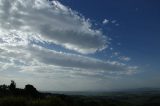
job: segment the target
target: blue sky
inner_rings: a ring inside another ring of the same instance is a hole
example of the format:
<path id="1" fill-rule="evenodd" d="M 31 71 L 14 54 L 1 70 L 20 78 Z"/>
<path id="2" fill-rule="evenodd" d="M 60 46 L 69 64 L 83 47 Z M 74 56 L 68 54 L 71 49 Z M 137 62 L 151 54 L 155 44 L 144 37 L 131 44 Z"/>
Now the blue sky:
<path id="1" fill-rule="evenodd" d="M 0 0 L 0 64 L 1 68 L 0 84 L 9 83 L 11 79 L 17 81 L 18 87 L 22 87 L 27 83 L 33 84 L 40 90 L 49 90 L 66 91 L 71 90 L 75 91 L 96 90 L 100 91 L 120 89 L 141 88 L 145 87 L 154 88 L 160 87 L 159 69 L 160 57 L 160 51 L 159 47 L 160 33 L 159 29 L 160 27 L 160 13 L 159 15 L 160 7 L 159 8 L 160 2 L 157 0 L 152 1 L 148 0 L 124 0 L 120 1 L 116 0 L 68 0 L 51 1 L 39 0 L 16 0 L 12 1 L 6 0 Z"/>

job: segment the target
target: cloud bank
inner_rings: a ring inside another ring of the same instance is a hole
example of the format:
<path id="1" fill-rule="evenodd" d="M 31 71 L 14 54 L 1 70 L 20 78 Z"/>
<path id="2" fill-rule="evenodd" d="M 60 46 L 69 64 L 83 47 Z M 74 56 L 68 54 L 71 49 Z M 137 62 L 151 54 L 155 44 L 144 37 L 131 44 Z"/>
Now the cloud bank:
<path id="1" fill-rule="evenodd" d="M 52 76 L 61 77 L 79 77 L 77 76 L 86 77 L 95 77 L 102 78 L 108 75 L 117 74 L 130 74 L 134 73 L 137 67 L 133 67 L 116 61 L 105 61 L 84 55 L 83 54 L 95 53 L 95 52 L 103 50 L 108 47 L 109 42 L 107 36 L 104 36 L 102 31 L 92 28 L 92 23 L 90 23 L 89 19 L 86 19 L 78 13 L 67 7 L 63 5 L 57 1 L 35 0 L 0 0 L 0 64 L 1 68 L 0 71 L 18 72 L 23 73 L 28 73 L 44 77 Z M 66 49 L 72 50 L 81 54 L 82 55 L 72 54 L 74 53 L 59 52 L 50 48 L 46 48 L 41 45 L 37 45 L 37 43 L 48 44 L 53 44 L 61 46 Z"/>

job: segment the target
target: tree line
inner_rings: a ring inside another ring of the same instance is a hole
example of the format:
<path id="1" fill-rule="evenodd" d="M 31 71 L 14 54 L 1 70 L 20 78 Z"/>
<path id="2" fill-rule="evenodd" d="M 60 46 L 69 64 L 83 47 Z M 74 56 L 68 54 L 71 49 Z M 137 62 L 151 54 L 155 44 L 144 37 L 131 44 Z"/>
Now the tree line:
<path id="1" fill-rule="evenodd" d="M 16 96 L 27 96 L 38 97 L 40 94 L 34 86 L 29 84 L 25 85 L 24 89 L 18 88 L 16 88 L 16 84 L 15 81 L 11 80 L 11 81 L 10 85 L 4 85 L 6 84 L 0 85 L 0 96 L 7 96 L 5 95 L 11 96 L 9 95 L 13 96 L 11 95 Z"/>

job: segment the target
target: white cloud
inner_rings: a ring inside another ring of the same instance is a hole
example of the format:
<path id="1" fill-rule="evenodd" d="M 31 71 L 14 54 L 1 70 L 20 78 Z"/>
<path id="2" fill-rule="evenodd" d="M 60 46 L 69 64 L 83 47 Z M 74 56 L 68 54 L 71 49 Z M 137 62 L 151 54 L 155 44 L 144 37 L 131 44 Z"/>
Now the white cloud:
<path id="1" fill-rule="evenodd" d="M 122 56 L 118 58 L 123 61 L 127 61 L 127 62 L 131 60 L 131 58 L 130 57 Z"/>
<path id="2" fill-rule="evenodd" d="M 109 22 L 109 20 L 105 19 L 104 19 L 102 23 L 104 24 L 108 24 Z"/>
<path id="3" fill-rule="evenodd" d="M 97 51 L 100 51 L 104 49 L 108 46 L 108 39 L 103 34 L 100 30 L 94 29 L 92 28 L 92 24 L 82 16 L 78 15 L 78 13 L 63 5 L 59 2 L 57 1 L 53 1 L 49 4 L 47 1 L 43 0 L 11 0 L 13 1 L 7 0 L 0 0 L 0 11 L 1 9 L 0 16 L 0 27 L 1 31 L 5 30 L 9 31 L 14 30 L 18 31 L 22 33 L 27 32 L 34 33 L 29 36 L 34 36 L 39 35 L 43 41 L 55 43 L 54 44 L 60 45 L 68 49 L 76 51 L 82 53 L 86 54 L 89 53 L 93 53 Z"/>
<path id="4" fill-rule="evenodd" d="M 118 20 L 112 20 L 111 23 L 116 26 L 117 26 L 117 27 L 121 25 L 116 21 Z"/>
<path id="5" fill-rule="evenodd" d="M 80 76 L 91 76 L 104 77 L 108 75 L 109 73 L 120 74 L 126 74 L 131 71 L 135 71 L 137 69 L 133 69 L 129 68 L 132 66 L 127 66 L 126 64 L 120 63 L 116 61 L 104 61 L 97 59 L 89 57 L 73 54 L 61 52 L 59 52 L 52 50 L 46 49 L 42 47 L 34 45 L 28 44 L 29 45 L 24 45 L 16 46 L 8 44 L 9 45 L 5 44 L 1 46 L 1 50 L 0 55 L 1 61 L 0 59 L 1 67 L 1 71 L 5 71 L 13 69 L 22 72 L 28 73 L 37 74 L 41 76 L 52 75 L 57 75 L 62 76 L 66 75 L 67 76 L 75 76 L 73 77 Z M 46 74 L 41 74 L 41 73 L 45 73 Z"/>
<path id="6" fill-rule="evenodd" d="M 116 62 L 112 63 L 114 62 L 107 61 L 107 62 L 100 60 L 92 58 L 79 55 L 65 53 L 61 52 L 57 52 L 52 50 L 52 51 L 45 49 L 41 48 L 34 46 L 36 47 L 30 47 L 31 54 L 39 61 L 46 64 L 55 65 L 65 67 L 69 67 L 78 69 L 83 70 L 97 71 L 127 71 L 127 67 L 123 64 Z"/>

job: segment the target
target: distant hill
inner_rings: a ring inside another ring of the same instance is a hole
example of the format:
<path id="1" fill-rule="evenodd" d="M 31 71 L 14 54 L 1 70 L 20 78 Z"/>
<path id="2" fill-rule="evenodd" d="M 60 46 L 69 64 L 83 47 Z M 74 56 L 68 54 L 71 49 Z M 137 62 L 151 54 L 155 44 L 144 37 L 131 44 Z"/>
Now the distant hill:
<path id="1" fill-rule="evenodd" d="M 13 81 L 12 80 L 10 85 L 0 85 L 0 106 L 160 106 L 160 89 L 157 88 L 153 89 L 155 88 L 150 89 L 146 88 L 133 89 L 122 91 L 102 92 L 93 92 L 95 91 L 89 92 L 90 91 L 82 92 L 71 92 L 73 91 L 67 92 L 40 92 L 32 85 L 28 84 L 23 88 L 25 89 L 16 88 L 16 83 Z"/>

